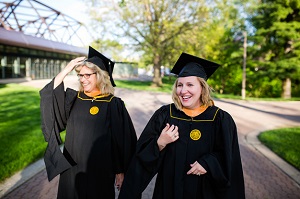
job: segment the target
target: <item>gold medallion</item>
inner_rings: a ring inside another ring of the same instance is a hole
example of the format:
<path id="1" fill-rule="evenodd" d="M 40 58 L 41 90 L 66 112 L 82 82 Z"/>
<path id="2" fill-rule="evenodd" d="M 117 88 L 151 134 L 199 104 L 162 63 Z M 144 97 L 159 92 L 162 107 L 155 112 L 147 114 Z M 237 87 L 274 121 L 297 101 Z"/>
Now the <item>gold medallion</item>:
<path id="1" fill-rule="evenodd" d="M 90 114 L 94 115 L 98 113 L 99 112 L 99 108 L 96 106 L 94 106 L 90 108 Z"/>
<path id="2" fill-rule="evenodd" d="M 193 140 L 199 140 L 201 137 L 201 132 L 197 129 L 195 129 L 191 131 L 190 134 L 190 138 Z"/>

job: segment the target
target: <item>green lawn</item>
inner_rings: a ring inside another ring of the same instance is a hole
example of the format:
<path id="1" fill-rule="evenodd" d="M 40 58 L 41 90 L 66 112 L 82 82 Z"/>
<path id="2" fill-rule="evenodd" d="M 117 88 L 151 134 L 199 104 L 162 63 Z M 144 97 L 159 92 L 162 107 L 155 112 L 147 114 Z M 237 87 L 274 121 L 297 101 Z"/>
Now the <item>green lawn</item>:
<path id="1" fill-rule="evenodd" d="M 31 163 L 42 157 L 46 146 L 40 127 L 40 119 L 39 98 L 38 89 L 17 85 L 19 84 L 5 84 L 7 85 L 0 84 L 0 155 L 0 181 L 2 181 L 13 174 L 17 171 L 27 166 Z"/>
<path id="2" fill-rule="evenodd" d="M 0 84 L 0 167 L 0 181 L 2 181 L 16 172 L 24 168 L 35 161 L 43 157 L 44 151 L 46 147 L 46 143 L 43 137 L 40 126 L 40 111 L 39 106 L 40 100 L 39 93 L 39 89 L 23 86 L 16 84 Z M 288 153 L 287 157 L 282 157 L 292 164 L 299 168 L 299 148 L 299 136 L 300 129 L 298 128 L 291 134 L 295 134 L 293 137 L 285 131 L 278 131 L 284 134 L 275 139 L 271 137 L 262 135 L 267 140 L 272 143 L 276 141 L 276 143 L 272 145 L 274 151 L 281 151 L 286 152 L 288 147 L 292 148 L 288 150 L 296 150 L 296 151 Z M 159 88 L 155 88 L 151 87 L 151 82 L 127 81 L 123 81 L 117 80 L 116 83 L 120 88 L 128 88 L 132 89 L 165 92 L 170 93 L 174 79 L 166 77 L 164 80 L 164 85 Z M 217 98 L 222 98 L 222 95 L 218 95 Z M 290 137 L 292 138 L 288 141 L 285 140 Z M 286 155 L 284 154 L 279 154 L 279 156 Z M 63 139 L 65 134 L 62 134 Z"/>
<path id="3" fill-rule="evenodd" d="M 162 92 L 171 93 L 173 84 L 175 80 L 175 77 L 173 76 L 163 77 L 163 85 L 160 87 L 155 87 L 151 86 L 153 82 L 149 81 L 141 81 L 123 80 L 115 80 L 117 87 L 121 88 L 125 88 L 135 90 L 145 90 L 153 92 Z"/>
<path id="4" fill-rule="evenodd" d="M 285 160 L 299 170 L 300 170 L 300 144 L 299 146 L 300 140 L 300 127 L 296 128 L 285 128 L 272 130 L 261 133 L 258 137 L 260 141 L 274 152 L 279 156 Z"/>

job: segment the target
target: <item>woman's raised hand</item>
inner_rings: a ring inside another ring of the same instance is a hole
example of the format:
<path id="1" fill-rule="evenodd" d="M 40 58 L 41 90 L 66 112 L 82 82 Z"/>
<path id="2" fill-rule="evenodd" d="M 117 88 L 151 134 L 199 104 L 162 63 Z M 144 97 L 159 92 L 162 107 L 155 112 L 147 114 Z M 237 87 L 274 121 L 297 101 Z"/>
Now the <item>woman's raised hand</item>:
<path id="1" fill-rule="evenodd" d="M 71 72 L 74 68 L 74 67 L 84 60 L 86 58 L 84 57 L 78 57 L 70 61 L 64 69 L 67 74 Z"/>
<path id="2" fill-rule="evenodd" d="M 63 82 L 64 78 L 74 69 L 74 67 L 85 59 L 85 57 L 78 57 L 70 61 L 64 69 L 55 77 L 54 82 L 54 89 Z"/>

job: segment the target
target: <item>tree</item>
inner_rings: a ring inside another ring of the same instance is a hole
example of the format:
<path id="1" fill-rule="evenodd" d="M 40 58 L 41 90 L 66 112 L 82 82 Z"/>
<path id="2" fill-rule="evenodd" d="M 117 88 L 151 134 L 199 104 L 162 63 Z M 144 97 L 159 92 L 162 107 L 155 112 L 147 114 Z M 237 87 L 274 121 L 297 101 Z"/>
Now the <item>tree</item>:
<path id="1" fill-rule="evenodd" d="M 248 0 L 233 1 L 219 1 L 214 8 L 214 13 L 218 12 L 217 17 L 212 18 L 214 22 L 210 26 L 206 36 L 210 38 L 212 42 L 207 42 L 206 53 L 207 59 L 214 60 L 221 64 L 220 68 L 217 70 L 212 78 L 208 80 L 213 87 L 216 92 L 223 94 L 230 94 L 239 95 L 241 94 L 242 78 L 243 54 L 243 41 L 244 41 L 242 33 L 247 29 L 245 26 L 245 14 L 242 14 L 249 4 Z M 216 17 L 216 14 L 212 15 Z"/>
<path id="2" fill-rule="evenodd" d="M 91 45 L 95 48 L 97 49 L 101 52 L 106 56 L 111 59 L 113 58 L 116 60 L 122 60 L 122 57 L 121 58 L 120 53 L 124 50 L 123 46 L 118 43 L 117 41 L 113 40 L 105 39 L 107 40 L 102 40 L 99 38 L 95 40 L 94 40 Z M 130 61 L 128 60 L 123 60 L 124 61 Z"/>
<path id="3" fill-rule="evenodd" d="M 267 76 L 271 79 L 279 79 L 282 83 L 282 89 L 281 96 L 285 98 L 291 98 L 291 89 L 292 81 L 296 81 L 299 80 L 300 72 L 300 0 L 262 0 L 253 10 L 253 14 L 250 21 L 255 29 L 255 33 L 253 38 L 254 46 L 256 53 L 253 55 L 257 61 L 256 67 L 256 74 L 263 78 Z"/>
<path id="4" fill-rule="evenodd" d="M 113 0 L 109 1 L 92 1 L 92 14 L 97 21 L 101 23 L 101 32 L 108 32 L 113 35 L 118 39 L 122 38 L 124 44 L 129 46 L 137 52 L 142 52 L 142 56 L 147 60 L 153 64 L 153 73 L 154 71 L 153 83 L 156 87 L 162 85 L 160 66 L 171 63 L 175 63 L 175 57 L 178 58 L 183 49 L 187 49 L 187 47 L 182 48 L 189 41 L 194 41 L 194 44 L 198 44 L 199 40 L 192 40 L 199 33 L 194 33 L 200 29 L 206 29 L 203 27 L 209 27 L 209 22 L 212 22 L 209 5 L 215 1 L 195 0 L 191 1 L 185 0 L 134 0 L 117 2 Z M 206 38 L 203 43 L 212 38 Z M 113 4 L 113 10 L 111 8 Z"/>

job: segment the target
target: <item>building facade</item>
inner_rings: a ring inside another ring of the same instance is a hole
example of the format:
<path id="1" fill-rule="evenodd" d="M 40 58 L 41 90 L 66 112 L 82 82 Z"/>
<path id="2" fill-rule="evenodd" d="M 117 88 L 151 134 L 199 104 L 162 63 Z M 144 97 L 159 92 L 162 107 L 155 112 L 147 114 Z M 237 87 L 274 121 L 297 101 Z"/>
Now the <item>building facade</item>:
<path id="1" fill-rule="evenodd" d="M 23 34 L 23 33 L 15 31 L 10 31 L 0 27 L 0 79 L 15 78 L 21 78 L 40 79 L 51 78 L 58 74 L 61 69 L 72 59 L 79 56 L 87 56 L 87 49 L 69 45 L 67 44 L 52 41 Z"/>

